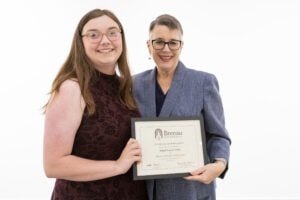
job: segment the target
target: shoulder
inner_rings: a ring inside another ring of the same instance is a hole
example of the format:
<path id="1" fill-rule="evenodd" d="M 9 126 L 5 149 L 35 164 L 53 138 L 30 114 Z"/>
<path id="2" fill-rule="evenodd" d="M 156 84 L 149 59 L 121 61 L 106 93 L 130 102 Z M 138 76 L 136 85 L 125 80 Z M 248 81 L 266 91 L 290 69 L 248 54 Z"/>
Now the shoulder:
<path id="1" fill-rule="evenodd" d="M 154 70 L 153 69 L 149 69 L 151 70 L 147 70 L 136 74 L 134 76 L 133 74 L 133 79 L 134 81 L 139 80 L 144 80 L 148 78 L 149 77 L 151 77 L 151 73 L 152 74 Z"/>
<path id="2" fill-rule="evenodd" d="M 76 93 L 80 93 L 80 87 L 78 82 L 76 81 L 78 80 L 72 79 L 68 79 L 63 82 L 59 88 L 59 93 L 71 93 L 75 94 Z"/>
<path id="3" fill-rule="evenodd" d="M 47 112 L 53 112 L 62 111 L 66 112 L 75 113 L 75 110 L 80 110 L 80 112 L 82 111 L 85 106 L 85 103 L 81 94 L 80 86 L 76 80 L 65 80 L 60 86 L 58 91 L 53 94 L 50 98 L 49 103 L 47 106 Z"/>
<path id="4" fill-rule="evenodd" d="M 194 69 L 188 68 L 186 68 L 186 74 L 189 79 L 197 80 L 201 81 L 200 80 L 207 82 L 206 81 L 210 82 L 214 82 L 218 80 L 217 79 L 215 75 L 215 74 L 208 72 Z"/>
<path id="5" fill-rule="evenodd" d="M 184 74 L 190 78 L 196 77 L 197 78 L 209 77 L 213 77 L 214 75 L 211 73 L 199 70 L 195 70 L 197 69 L 192 67 L 187 67 L 181 60 L 178 64 L 177 68 L 177 72 L 180 74 Z"/>
<path id="6" fill-rule="evenodd" d="M 70 102 L 81 98 L 81 92 L 79 84 L 76 80 L 69 79 L 64 81 L 63 81 L 59 87 L 58 91 L 52 94 L 49 102 L 53 102 L 53 100 L 58 100 L 62 102 Z"/>
<path id="7" fill-rule="evenodd" d="M 200 70 L 198 70 L 194 68 L 187 67 L 181 62 L 180 61 L 178 72 L 179 74 L 183 74 L 178 76 L 178 80 L 180 78 L 184 78 L 185 81 L 186 79 L 187 84 L 194 85 L 196 85 L 196 87 L 200 87 L 208 89 L 214 88 L 218 88 L 219 86 L 218 81 L 215 75 L 212 73 Z"/>

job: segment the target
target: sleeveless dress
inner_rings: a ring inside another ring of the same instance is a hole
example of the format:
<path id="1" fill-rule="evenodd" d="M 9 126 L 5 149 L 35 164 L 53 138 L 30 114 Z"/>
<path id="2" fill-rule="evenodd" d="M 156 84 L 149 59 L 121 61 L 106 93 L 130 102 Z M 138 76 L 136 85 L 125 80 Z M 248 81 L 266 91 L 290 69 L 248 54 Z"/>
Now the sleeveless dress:
<path id="1" fill-rule="evenodd" d="M 84 158 L 96 160 L 117 160 L 131 135 L 130 121 L 131 117 L 138 117 L 141 115 L 136 111 L 130 110 L 122 104 L 117 95 L 118 91 L 119 83 L 117 75 L 109 75 L 98 73 L 98 79 L 91 87 L 91 91 L 93 95 L 96 106 L 96 112 L 91 116 L 87 116 L 86 111 L 85 112 L 75 138 L 72 154 Z M 59 179 L 56 180 L 51 200 L 146 200 L 146 187 L 144 181 L 134 181 L 133 178 L 132 168 L 125 174 L 95 181 L 81 182 L 71 181 Z"/>

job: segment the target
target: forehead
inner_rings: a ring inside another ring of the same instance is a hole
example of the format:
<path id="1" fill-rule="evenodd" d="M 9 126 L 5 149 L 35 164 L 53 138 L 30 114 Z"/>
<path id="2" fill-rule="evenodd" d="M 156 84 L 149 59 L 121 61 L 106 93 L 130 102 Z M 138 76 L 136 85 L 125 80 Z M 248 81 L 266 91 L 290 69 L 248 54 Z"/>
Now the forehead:
<path id="1" fill-rule="evenodd" d="M 153 39 L 159 38 L 166 39 L 175 39 L 179 40 L 181 39 L 181 35 L 180 30 L 174 29 L 170 29 L 166 26 L 162 25 L 156 25 L 150 33 L 150 38 Z"/>
<path id="2" fill-rule="evenodd" d="M 83 32 L 85 32 L 89 30 L 95 30 L 93 29 L 102 30 L 104 31 L 112 28 L 119 28 L 118 24 L 113 20 L 109 17 L 105 15 L 92 19 L 85 24 L 83 28 Z"/>

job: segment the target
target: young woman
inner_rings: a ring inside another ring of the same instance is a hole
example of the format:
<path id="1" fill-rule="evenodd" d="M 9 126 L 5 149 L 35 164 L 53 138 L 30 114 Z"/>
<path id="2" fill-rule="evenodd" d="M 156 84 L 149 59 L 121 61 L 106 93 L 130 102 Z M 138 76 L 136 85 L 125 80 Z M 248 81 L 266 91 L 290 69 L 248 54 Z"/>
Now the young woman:
<path id="1" fill-rule="evenodd" d="M 44 152 L 44 167 L 47 177 L 56 179 L 52 199 L 59 200 L 142 200 L 146 199 L 145 185 L 143 181 L 133 181 L 131 167 L 133 163 L 141 161 L 141 150 L 137 141 L 131 138 L 130 125 L 130 118 L 140 116 L 131 92 L 132 82 L 126 54 L 126 46 L 124 30 L 120 22 L 114 14 L 108 10 L 95 9 L 87 13 L 80 21 L 75 32 L 70 52 L 65 62 L 54 80 L 50 94 L 50 98 L 45 107 Z M 118 68 L 120 76 L 115 72 Z"/>

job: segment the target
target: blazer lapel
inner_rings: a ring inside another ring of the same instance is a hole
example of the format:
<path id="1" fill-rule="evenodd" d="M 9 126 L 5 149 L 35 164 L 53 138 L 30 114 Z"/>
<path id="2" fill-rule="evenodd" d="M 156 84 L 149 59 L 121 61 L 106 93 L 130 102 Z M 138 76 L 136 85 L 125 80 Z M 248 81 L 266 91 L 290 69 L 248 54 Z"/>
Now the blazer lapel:
<path id="1" fill-rule="evenodd" d="M 173 80 L 172 81 L 171 86 L 168 92 L 164 103 L 160 113 L 159 117 L 168 117 L 172 116 L 172 112 L 176 107 L 179 97 L 180 99 L 183 93 L 182 91 L 185 74 L 185 69 L 184 65 L 180 62 L 179 63 L 174 74 Z"/>
<path id="2" fill-rule="evenodd" d="M 145 103 L 142 105 L 147 105 L 143 108 L 144 110 L 144 117 L 151 117 L 156 116 L 156 111 L 155 88 L 156 74 L 156 70 L 152 70 L 151 74 L 147 78 L 143 83 L 144 83 L 143 87 L 144 89 Z"/>

